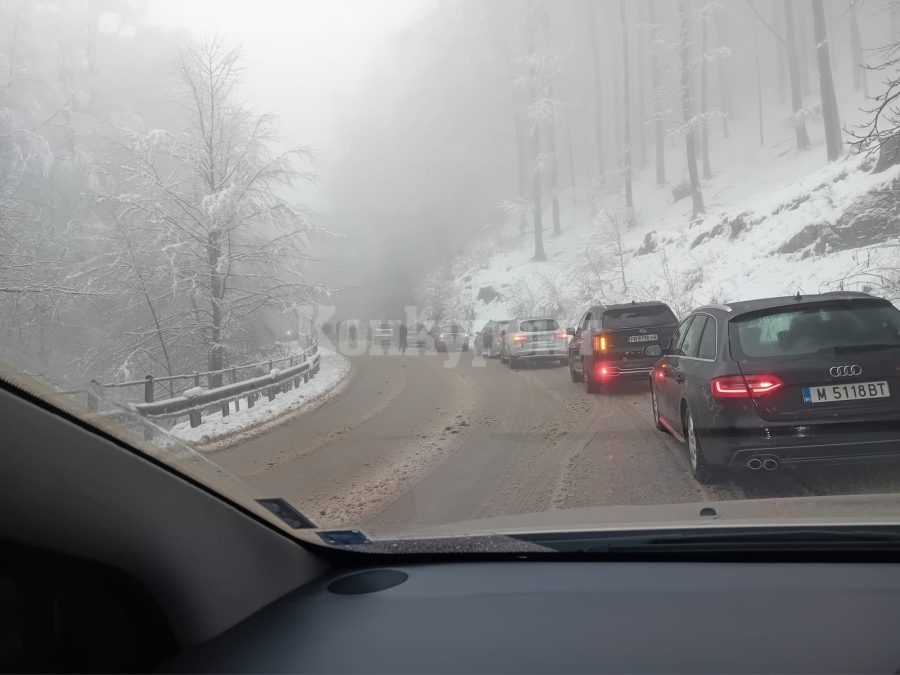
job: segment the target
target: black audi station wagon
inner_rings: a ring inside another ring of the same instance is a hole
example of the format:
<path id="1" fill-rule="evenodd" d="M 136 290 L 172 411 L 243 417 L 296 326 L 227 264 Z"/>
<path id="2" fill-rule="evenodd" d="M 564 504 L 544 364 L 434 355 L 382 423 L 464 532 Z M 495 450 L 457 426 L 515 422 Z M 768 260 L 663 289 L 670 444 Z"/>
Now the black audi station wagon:
<path id="1" fill-rule="evenodd" d="M 681 324 L 665 349 L 649 346 L 648 355 L 662 354 L 651 375 L 653 418 L 658 429 L 667 430 L 688 446 L 692 473 L 701 483 L 715 482 L 729 467 L 768 470 L 817 463 L 871 462 L 900 459 L 900 311 L 889 302 L 864 293 L 838 292 L 807 296 L 783 297 L 705 306 L 694 310 Z"/>

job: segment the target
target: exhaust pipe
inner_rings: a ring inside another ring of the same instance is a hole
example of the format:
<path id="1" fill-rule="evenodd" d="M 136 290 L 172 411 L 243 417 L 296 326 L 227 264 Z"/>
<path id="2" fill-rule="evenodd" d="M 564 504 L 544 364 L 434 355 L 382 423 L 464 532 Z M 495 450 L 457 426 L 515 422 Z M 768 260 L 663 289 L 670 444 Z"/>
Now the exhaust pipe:
<path id="1" fill-rule="evenodd" d="M 772 471 L 778 468 L 778 463 L 777 459 L 773 458 L 768 458 L 763 462 L 763 466 L 767 471 Z"/>
<path id="2" fill-rule="evenodd" d="M 763 465 L 762 461 L 758 458 L 754 457 L 747 461 L 747 467 L 752 470 L 759 470 Z"/>

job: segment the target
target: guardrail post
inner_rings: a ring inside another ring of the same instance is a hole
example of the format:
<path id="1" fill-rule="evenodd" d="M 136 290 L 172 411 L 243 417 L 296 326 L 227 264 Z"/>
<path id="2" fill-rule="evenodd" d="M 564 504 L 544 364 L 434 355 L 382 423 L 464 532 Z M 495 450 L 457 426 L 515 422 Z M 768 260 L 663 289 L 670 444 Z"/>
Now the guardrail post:
<path id="1" fill-rule="evenodd" d="M 152 403 L 154 399 L 154 378 L 152 374 L 148 374 L 145 379 L 146 379 L 144 395 L 144 403 Z"/>
<path id="2" fill-rule="evenodd" d="M 88 407 L 90 411 L 97 411 L 99 406 L 99 398 L 98 394 L 102 392 L 102 385 L 95 380 L 90 380 L 90 389 L 88 392 L 87 397 Z"/>
<path id="3" fill-rule="evenodd" d="M 201 414 L 200 410 L 192 410 L 189 414 L 190 425 L 193 429 L 201 425 Z"/>
<path id="4" fill-rule="evenodd" d="M 289 367 L 293 367 L 294 365 L 294 358 L 292 355 L 289 359 Z"/>
<path id="5" fill-rule="evenodd" d="M 237 412 L 240 410 L 240 406 L 239 402 L 240 400 L 240 396 L 236 397 L 234 401 L 235 405 L 235 412 Z"/>
<path id="6" fill-rule="evenodd" d="M 221 408 L 221 412 L 223 417 L 229 416 L 230 412 L 230 402 L 226 400 L 222 403 Z"/>
<path id="7" fill-rule="evenodd" d="M 236 368 L 232 367 L 230 370 L 231 379 L 231 383 L 234 384 L 238 381 L 237 380 Z"/>
<path id="8" fill-rule="evenodd" d="M 276 394 L 275 390 L 275 386 L 270 386 L 268 389 L 268 397 L 270 401 L 274 400 Z"/>
<path id="9" fill-rule="evenodd" d="M 251 393 L 247 395 L 247 401 L 248 409 L 254 407 L 255 399 L 256 395 L 255 393 Z"/>
<path id="10" fill-rule="evenodd" d="M 200 375 L 197 371 L 194 374 L 194 383 L 195 387 L 200 387 Z"/>
<path id="11" fill-rule="evenodd" d="M 268 364 L 269 374 L 273 368 L 273 364 L 272 360 L 270 360 L 269 359 Z"/>

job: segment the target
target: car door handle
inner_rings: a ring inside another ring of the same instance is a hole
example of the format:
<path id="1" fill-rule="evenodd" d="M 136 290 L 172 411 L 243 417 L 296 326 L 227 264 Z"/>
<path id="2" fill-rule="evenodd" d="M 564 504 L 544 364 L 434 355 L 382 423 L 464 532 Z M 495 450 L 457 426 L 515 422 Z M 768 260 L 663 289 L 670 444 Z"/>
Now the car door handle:
<path id="1" fill-rule="evenodd" d="M 685 377 L 681 374 L 675 374 L 675 380 L 680 384 L 684 383 L 685 379 Z"/>

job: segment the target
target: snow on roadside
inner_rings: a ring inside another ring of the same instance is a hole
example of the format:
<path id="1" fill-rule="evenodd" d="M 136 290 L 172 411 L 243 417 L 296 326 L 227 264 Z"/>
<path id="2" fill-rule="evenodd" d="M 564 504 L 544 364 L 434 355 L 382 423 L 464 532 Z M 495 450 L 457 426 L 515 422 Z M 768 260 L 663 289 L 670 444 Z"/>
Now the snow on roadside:
<path id="1" fill-rule="evenodd" d="M 189 422 L 185 421 L 174 426 L 169 432 L 176 438 L 193 443 L 203 443 L 230 435 L 278 418 L 286 413 L 295 412 L 327 394 L 345 379 L 350 371 L 350 362 L 343 356 L 334 351 L 319 347 L 320 370 L 313 378 L 288 392 L 279 394 L 271 402 L 265 397 L 258 400 L 253 408 L 247 408 L 246 399 L 241 399 L 241 409 L 236 411 L 233 401 L 230 406 L 230 414 L 223 418 L 220 412 L 204 414 L 200 427 L 191 428 Z"/>

